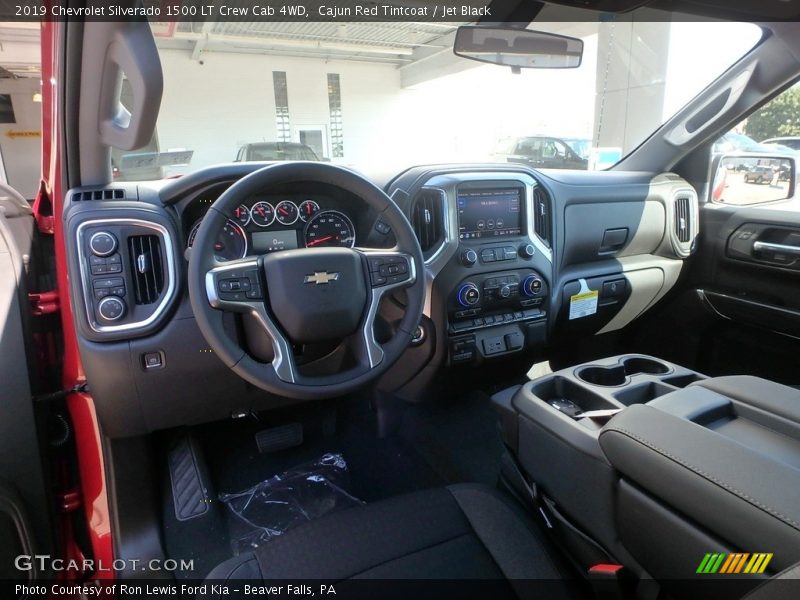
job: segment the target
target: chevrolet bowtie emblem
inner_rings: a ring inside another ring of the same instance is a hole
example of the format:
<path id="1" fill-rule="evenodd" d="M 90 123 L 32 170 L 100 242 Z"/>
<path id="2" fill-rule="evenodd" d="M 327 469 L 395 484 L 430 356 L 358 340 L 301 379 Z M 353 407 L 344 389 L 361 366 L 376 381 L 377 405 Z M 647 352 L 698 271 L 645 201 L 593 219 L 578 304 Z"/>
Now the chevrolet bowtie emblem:
<path id="1" fill-rule="evenodd" d="M 335 273 L 321 272 L 316 272 L 312 275 L 306 275 L 304 279 L 305 284 L 313 283 L 317 285 L 326 284 L 339 279 L 340 273 L 336 272 Z"/>

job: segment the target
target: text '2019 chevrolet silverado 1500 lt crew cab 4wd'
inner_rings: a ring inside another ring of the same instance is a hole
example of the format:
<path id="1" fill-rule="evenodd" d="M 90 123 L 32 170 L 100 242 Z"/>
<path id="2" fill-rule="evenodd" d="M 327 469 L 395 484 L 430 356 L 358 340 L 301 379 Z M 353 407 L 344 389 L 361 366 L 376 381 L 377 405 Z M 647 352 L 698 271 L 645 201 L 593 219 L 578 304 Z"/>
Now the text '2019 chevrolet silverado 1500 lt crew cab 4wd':
<path id="1" fill-rule="evenodd" d="M 380 595 L 551 598 L 776 598 L 795 593 L 800 552 L 800 393 L 796 389 L 800 309 L 795 155 L 785 150 L 727 151 L 715 142 L 731 130 L 763 139 L 796 133 L 774 97 L 795 92 L 800 69 L 797 7 L 782 2 L 545 2 L 505 0 L 428 5 L 397 1 L 381 6 L 271 5 L 265 14 L 243 6 L 149 3 L 113 7 L 91 1 L 33 7 L 0 26 L 0 60 L 14 114 L 1 148 L 24 141 L 41 153 L 42 179 L 34 199 L 3 187 L 0 220 L 3 314 L 0 461 L 0 573 L 16 596 L 63 595 L 241 597 L 249 595 L 367 597 Z M 491 155 L 499 140 L 556 140 L 571 161 L 536 164 Z M 322 160 L 233 161 L 236 151 L 260 139 L 288 147 L 311 146 Z M 765 165 L 780 176 L 752 186 L 743 165 Z M 22 128 L 23 118 L 38 111 L 40 130 Z M 581 140 L 581 155 L 559 140 Z M 143 169 L 161 178 L 140 182 Z"/>

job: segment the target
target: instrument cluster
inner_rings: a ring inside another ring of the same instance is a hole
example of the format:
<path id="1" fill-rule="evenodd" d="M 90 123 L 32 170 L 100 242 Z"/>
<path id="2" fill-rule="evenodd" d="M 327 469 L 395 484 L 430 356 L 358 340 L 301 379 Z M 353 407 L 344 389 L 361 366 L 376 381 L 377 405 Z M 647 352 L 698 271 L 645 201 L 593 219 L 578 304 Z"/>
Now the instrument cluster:
<path id="1" fill-rule="evenodd" d="M 214 246 L 217 259 L 222 261 L 239 259 L 246 256 L 304 247 L 354 247 L 356 242 L 356 229 L 350 217 L 339 209 L 333 199 L 322 196 L 305 196 L 255 196 L 237 207 L 232 218 L 228 220 L 218 234 Z M 187 238 L 187 248 L 191 248 L 202 221 L 206 208 L 201 216 L 195 218 Z M 214 200 L 199 199 L 200 205 L 210 205 Z"/>

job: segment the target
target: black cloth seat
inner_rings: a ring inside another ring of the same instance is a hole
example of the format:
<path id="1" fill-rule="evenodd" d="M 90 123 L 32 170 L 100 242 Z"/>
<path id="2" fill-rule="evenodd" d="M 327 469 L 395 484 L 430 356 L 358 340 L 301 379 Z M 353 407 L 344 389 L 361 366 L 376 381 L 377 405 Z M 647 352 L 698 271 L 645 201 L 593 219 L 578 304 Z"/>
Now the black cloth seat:
<path id="1" fill-rule="evenodd" d="M 316 579 L 339 581 L 358 578 L 389 579 L 464 579 L 511 580 L 507 590 L 514 595 L 526 596 L 524 580 L 549 580 L 556 591 L 546 596 L 574 597 L 562 580 L 570 575 L 559 559 L 548 552 L 546 543 L 524 513 L 497 492 L 485 486 L 463 484 L 444 488 L 422 491 L 335 513 L 295 528 L 259 547 L 255 552 L 237 556 L 217 566 L 208 576 L 208 580 L 247 580 Z"/>

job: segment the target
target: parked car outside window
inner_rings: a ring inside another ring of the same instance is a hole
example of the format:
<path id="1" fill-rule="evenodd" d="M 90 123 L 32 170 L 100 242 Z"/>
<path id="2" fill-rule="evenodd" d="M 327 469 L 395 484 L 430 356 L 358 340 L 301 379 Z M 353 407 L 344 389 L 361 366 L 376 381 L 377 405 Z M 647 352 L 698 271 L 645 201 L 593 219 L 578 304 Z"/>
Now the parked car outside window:
<path id="1" fill-rule="evenodd" d="M 237 153 L 236 162 L 261 161 L 282 161 L 297 160 L 318 161 L 322 160 L 316 154 L 310 147 L 304 144 L 289 142 L 267 142 L 263 143 L 253 143 L 242 146 Z"/>

